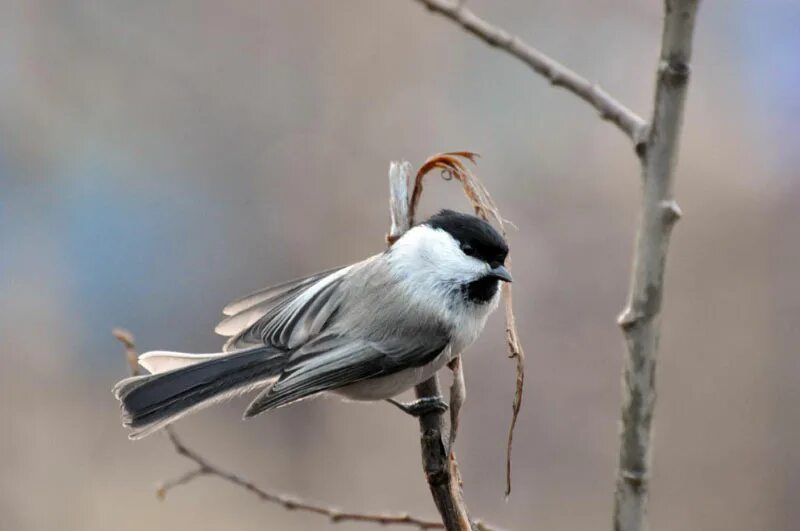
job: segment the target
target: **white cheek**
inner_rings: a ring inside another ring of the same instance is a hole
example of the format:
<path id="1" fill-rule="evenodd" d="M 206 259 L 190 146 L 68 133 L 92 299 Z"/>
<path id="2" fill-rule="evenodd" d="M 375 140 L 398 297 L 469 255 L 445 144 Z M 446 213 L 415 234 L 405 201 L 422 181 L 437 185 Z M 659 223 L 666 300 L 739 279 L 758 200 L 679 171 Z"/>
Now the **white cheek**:
<path id="1" fill-rule="evenodd" d="M 439 282 L 446 284 L 459 284 L 469 282 L 483 276 L 488 269 L 488 265 L 478 259 L 465 255 L 454 238 L 443 230 L 432 229 L 424 225 L 412 228 L 395 245 L 390 256 L 390 260 L 397 270 L 409 275 L 417 277 L 425 277 L 428 281 Z"/>
<path id="2" fill-rule="evenodd" d="M 439 253 L 438 262 L 438 266 L 439 274 L 444 278 L 451 279 L 457 282 L 467 282 L 480 277 L 485 273 L 488 267 L 477 259 L 466 256 L 458 249 Z"/>

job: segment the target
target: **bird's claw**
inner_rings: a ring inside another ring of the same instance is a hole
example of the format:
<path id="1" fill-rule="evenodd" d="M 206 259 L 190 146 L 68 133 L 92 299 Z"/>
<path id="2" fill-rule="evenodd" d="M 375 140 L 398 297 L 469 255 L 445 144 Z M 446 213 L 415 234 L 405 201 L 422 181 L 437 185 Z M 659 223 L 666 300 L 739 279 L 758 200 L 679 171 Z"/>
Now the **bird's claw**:
<path id="1" fill-rule="evenodd" d="M 391 403 L 406 413 L 416 418 L 432 413 L 442 414 L 448 410 L 448 405 L 440 395 L 433 397 L 424 397 L 408 403 L 403 403 L 393 399 L 386 399 Z"/>

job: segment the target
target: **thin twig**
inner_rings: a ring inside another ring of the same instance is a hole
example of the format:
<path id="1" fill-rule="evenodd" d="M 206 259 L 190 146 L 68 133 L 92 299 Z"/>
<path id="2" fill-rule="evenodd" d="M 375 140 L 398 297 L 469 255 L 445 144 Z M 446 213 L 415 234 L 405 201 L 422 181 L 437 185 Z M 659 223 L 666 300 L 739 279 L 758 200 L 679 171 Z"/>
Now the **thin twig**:
<path id="1" fill-rule="evenodd" d="M 196 469 L 190 470 L 178 477 L 162 482 L 156 492 L 157 497 L 162 501 L 166 498 L 167 493 L 174 488 L 188 483 L 200 476 L 210 473 L 207 469 L 201 467 Z M 173 433 L 170 429 L 167 433 L 171 434 Z"/>
<path id="2" fill-rule="evenodd" d="M 138 356 L 135 347 L 133 335 L 127 330 L 119 327 L 112 329 L 112 335 L 123 344 L 126 354 L 126 359 L 129 369 L 130 376 L 136 376 L 140 374 L 140 368 L 138 362 Z"/>
<path id="3" fill-rule="evenodd" d="M 434 155 L 427 160 L 417 172 L 409 208 L 410 223 L 413 223 L 423 189 L 424 177 L 435 168 L 441 170 L 444 177 L 449 180 L 454 179 L 462 184 L 463 190 L 478 216 L 488 222 L 492 219 L 499 225 L 503 236 L 507 237 L 504 220 L 487 189 L 460 159 L 467 159 L 474 164 L 478 155 L 472 152 L 462 151 Z M 514 316 L 512 298 L 512 286 L 506 282 L 503 287 L 503 294 L 506 322 L 506 338 L 510 357 L 516 361 L 516 372 L 515 393 L 512 405 L 512 417 L 508 433 L 506 453 L 506 482 L 505 497 L 511 494 L 511 459 L 514 429 L 516 425 L 523 397 L 525 356 L 519 337 Z M 507 261 L 510 270 L 511 259 L 509 254 Z"/>
<path id="4" fill-rule="evenodd" d="M 647 528 L 646 513 L 651 455 L 651 428 L 656 397 L 655 372 L 660 330 L 660 317 L 664 288 L 664 274 L 670 235 L 682 212 L 672 196 L 674 169 L 677 160 L 680 132 L 689 78 L 693 31 L 699 0 L 666 0 L 662 45 L 658 70 L 652 124 L 645 146 L 640 152 L 644 185 L 640 221 L 636 242 L 631 284 L 627 305 L 618 320 L 624 334 L 627 346 L 623 383 L 622 427 L 614 509 L 614 528 L 618 531 L 640 531 Z"/>
<path id="5" fill-rule="evenodd" d="M 444 529 L 443 523 L 423 520 L 407 515 L 370 514 L 364 513 L 346 512 L 301 500 L 287 495 L 266 491 L 251 481 L 233 473 L 223 470 L 212 464 L 205 458 L 186 446 L 171 427 L 166 427 L 166 433 L 175 451 L 180 455 L 192 461 L 197 465 L 196 469 L 175 480 L 165 483 L 159 490 L 159 494 L 163 497 L 169 488 L 187 483 L 192 480 L 203 475 L 215 476 L 244 489 L 252 493 L 263 501 L 279 505 L 288 510 L 304 511 L 327 517 L 331 523 L 352 522 L 369 522 L 384 525 L 404 525 L 416 527 L 420 529 Z"/>
<path id="6" fill-rule="evenodd" d="M 460 420 L 460 411 L 466 399 L 466 388 L 464 378 L 462 359 L 460 354 L 454 357 L 448 364 L 452 372 L 452 381 L 449 396 L 450 426 L 448 444 L 448 449 L 452 456 L 454 449 L 454 445 L 459 428 Z"/>
<path id="7" fill-rule="evenodd" d="M 415 0 L 433 12 L 441 15 L 456 23 L 491 46 L 498 48 L 521 60 L 539 74 L 548 79 L 553 86 L 561 87 L 577 96 L 592 106 L 598 111 L 601 118 L 614 124 L 628 136 L 637 146 L 643 141 L 646 131 L 646 122 L 640 117 L 597 85 L 511 34 L 479 17 L 465 6 L 464 2 L 443 0 Z"/>
<path id="8" fill-rule="evenodd" d="M 444 525 L 440 522 L 420 519 L 407 514 L 399 515 L 347 512 L 302 500 L 283 494 L 267 491 L 249 480 L 210 463 L 207 459 L 188 447 L 179 437 L 171 426 L 167 426 L 164 430 L 176 453 L 194 462 L 197 467 L 175 478 L 163 482 L 158 488 L 156 494 L 159 499 L 163 500 L 169 491 L 203 476 L 215 476 L 252 493 L 265 502 L 277 504 L 288 510 L 294 510 L 312 513 L 327 517 L 331 523 L 352 522 L 366 522 L 384 525 L 405 525 L 423 530 L 432 529 L 444 529 Z M 125 346 L 127 358 L 133 375 L 138 373 L 137 355 L 133 335 L 125 329 L 114 329 L 112 333 Z"/>

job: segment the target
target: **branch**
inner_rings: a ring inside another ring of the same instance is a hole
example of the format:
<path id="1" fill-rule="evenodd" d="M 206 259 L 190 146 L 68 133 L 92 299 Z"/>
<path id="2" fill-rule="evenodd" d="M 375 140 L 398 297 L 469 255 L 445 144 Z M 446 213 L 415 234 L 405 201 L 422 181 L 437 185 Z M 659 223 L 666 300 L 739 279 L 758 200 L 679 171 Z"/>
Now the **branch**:
<path id="1" fill-rule="evenodd" d="M 461 409 L 466 399 L 466 388 L 464 378 L 462 361 L 460 353 L 447 364 L 452 372 L 452 380 L 449 395 L 450 427 L 447 447 L 452 454 L 455 442 L 459 427 Z"/>
<path id="2" fill-rule="evenodd" d="M 249 480 L 216 466 L 195 451 L 187 447 L 170 425 L 165 430 L 174 450 L 180 455 L 194 462 L 198 466 L 176 478 L 162 482 L 157 491 L 158 498 L 163 500 L 168 492 L 174 488 L 188 483 L 202 476 L 215 476 L 252 493 L 265 502 L 277 504 L 287 509 L 314 513 L 328 518 L 331 523 L 352 522 L 369 522 L 384 525 L 406 525 L 423 530 L 432 529 L 444 529 L 443 523 L 423 520 L 407 515 L 372 514 L 347 512 L 297 499 L 284 494 L 276 493 L 265 490 Z M 123 329 L 115 328 L 112 333 L 125 347 L 131 374 L 136 375 L 139 371 L 134 339 L 131 333 Z M 488 526 L 481 528 L 489 530 Z"/>
<path id="3" fill-rule="evenodd" d="M 447 430 L 444 414 L 430 413 L 420 417 L 421 449 L 423 469 L 434 501 L 448 531 L 469 531 L 474 529 L 463 497 L 461 481 L 455 454 L 446 448 L 445 437 Z M 441 396 L 438 379 L 435 375 L 415 388 L 417 398 L 435 397 Z"/>
<path id="4" fill-rule="evenodd" d="M 197 468 L 172 481 L 165 482 L 158 490 L 158 496 L 163 499 L 168 491 L 172 488 L 189 482 L 198 477 L 205 475 L 215 476 L 244 489 L 252 493 L 263 501 L 280 505 L 288 510 L 295 510 L 313 513 L 329 518 L 331 523 L 352 522 L 369 522 L 384 525 L 394 524 L 412 526 L 422 530 L 431 529 L 444 529 L 443 525 L 439 522 L 421 520 L 408 515 L 397 515 L 375 514 L 345 512 L 320 505 L 314 504 L 285 495 L 267 491 L 248 480 L 230 472 L 225 471 L 210 463 L 206 459 L 187 447 L 170 427 L 166 427 L 166 432 L 176 452 L 197 464 Z"/>
<path id="5" fill-rule="evenodd" d="M 128 330 L 120 328 L 112 328 L 112 334 L 116 339 L 122 343 L 125 349 L 126 357 L 126 361 L 128 364 L 130 376 L 136 376 L 140 374 L 140 368 L 138 362 L 138 356 L 135 348 L 135 344 L 133 336 Z"/>
<path id="6" fill-rule="evenodd" d="M 689 77 L 692 37 L 699 0 L 666 0 L 662 46 L 658 70 L 652 126 L 641 154 L 644 183 L 641 216 L 636 243 L 631 285 L 627 306 L 618 319 L 626 340 L 627 350 L 623 381 L 622 428 L 614 510 L 614 525 L 616 531 L 639 531 L 646 528 L 646 506 L 648 494 L 651 425 L 656 396 L 654 379 L 660 329 L 659 317 L 661 309 L 665 265 L 671 231 L 681 212 L 672 195 L 674 169 L 678 153 L 678 144 Z"/>
<path id="7" fill-rule="evenodd" d="M 628 136 L 638 146 L 644 139 L 646 132 L 646 124 L 644 120 L 598 86 L 540 51 L 502 29 L 492 25 L 465 7 L 463 0 L 450 1 L 444 0 L 415 0 L 433 12 L 441 15 L 456 23 L 488 44 L 506 52 L 522 61 L 539 74 L 548 79 L 553 86 L 562 88 L 572 93 L 592 106 L 599 112 L 601 118 L 614 124 Z"/>

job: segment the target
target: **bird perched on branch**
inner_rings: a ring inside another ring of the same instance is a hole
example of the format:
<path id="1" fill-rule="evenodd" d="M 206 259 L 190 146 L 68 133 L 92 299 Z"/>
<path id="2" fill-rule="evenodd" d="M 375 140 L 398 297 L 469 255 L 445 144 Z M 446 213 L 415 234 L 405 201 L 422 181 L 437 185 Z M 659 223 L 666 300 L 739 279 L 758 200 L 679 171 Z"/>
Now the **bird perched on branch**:
<path id="1" fill-rule="evenodd" d="M 196 354 L 159 351 L 144 353 L 137 361 L 152 374 L 124 379 L 114 387 L 114 395 L 121 401 L 124 425 L 133 429 L 130 438 L 142 438 L 185 415 L 226 398 L 252 391 L 260 391 L 244 413 L 245 418 L 325 392 L 334 392 L 353 400 L 388 400 L 413 416 L 447 408 L 440 398 L 419 400 L 406 405 L 391 398 L 431 377 L 450 360 L 474 342 L 499 300 L 499 282 L 512 280 L 504 264 L 509 249 L 504 239 L 491 225 L 475 216 L 444 210 L 406 232 L 386 251 L 349 266 L 329 270 L 250 294 L 227 305 L 222 312 L 227 316 L 216 328 L 216 332 L 229 338 L 220 353 Z"/>

